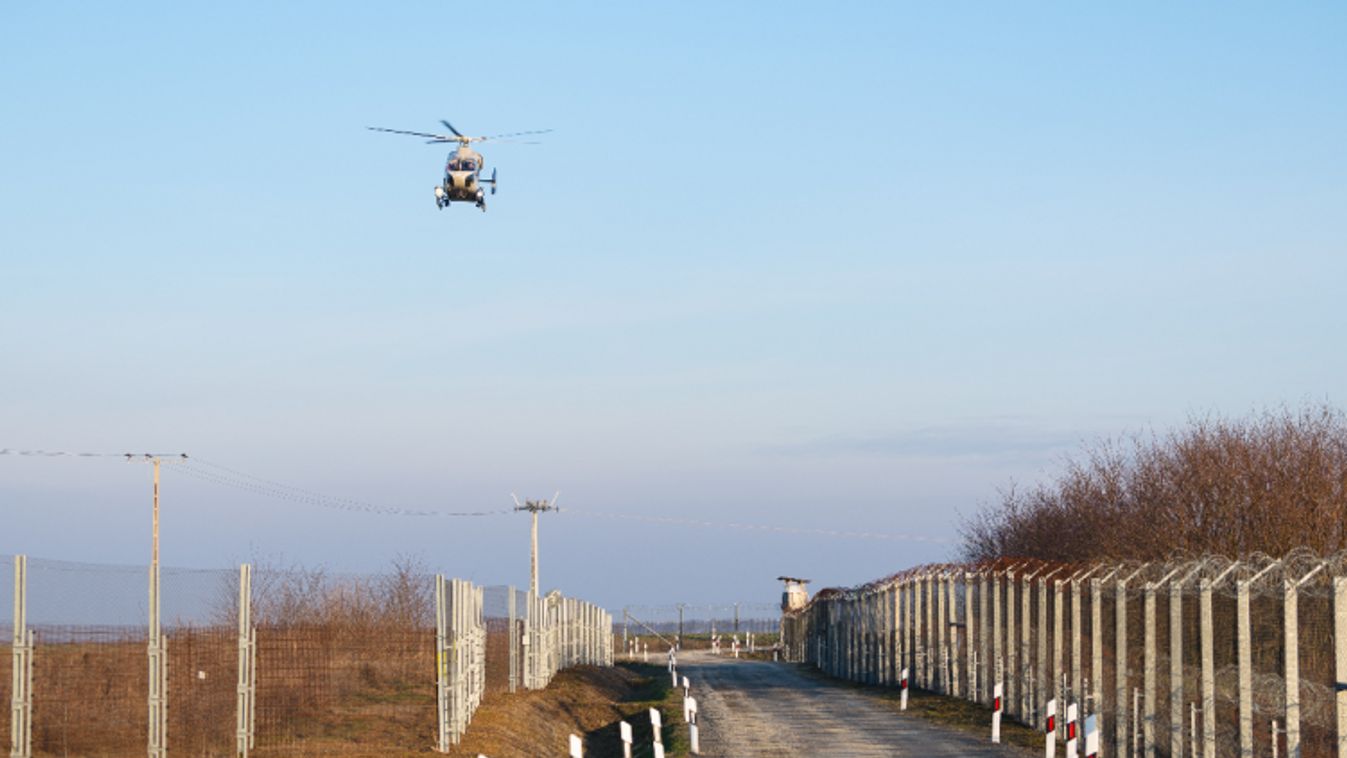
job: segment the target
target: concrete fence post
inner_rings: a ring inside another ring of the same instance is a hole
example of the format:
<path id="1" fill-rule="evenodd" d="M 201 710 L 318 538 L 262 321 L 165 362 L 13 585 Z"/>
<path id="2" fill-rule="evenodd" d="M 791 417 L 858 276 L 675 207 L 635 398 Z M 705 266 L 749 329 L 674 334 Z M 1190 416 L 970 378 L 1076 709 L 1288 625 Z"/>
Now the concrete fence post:
<path id="1" fill-rule="evenodd" d="M 1020 646 L 1021 667 L 1018 673 L 1020 696 L 1019 715 L 1021 719 L 1033 724 L 1037 711 L 1033 703 L 1034 697 L 1032 675 L 1032 630 L 1033 626 L 1032 609 L 1032 579 L 1041 569 L 1023 577 L 1020 596 L 1021 606 L 1020 622 L 1021 626 Z"/>
<path id="2" fill-rule="evenodd" d="M 924 574 L 913 579 L 912 595 L 913 649 L 912 647 L 913 669 L 917 675 L 917 683 L 924 688 L 929 688 L 929 683 L 926 676 L 925 643 L 923 631 L 924 624 L 923 605 L 924 587 L 926 579 Z"/>
<path id="3" fill-rule="evenodd" d="M 993 681 L 992 636 L 994 632 L 992 616 L 990 592 L 993 580 L 991 572 L 984 570 L 979 575 L 979 604 L 980 616 L 978 634 L 979 678 L 981 685 L 976 695 L 981 695 L 981 701 L 989 703 L 989 683 Z"/>
<path id="4" fill-rule="evenodd" d="M 1065 619 L 1065 580 L 1055 579 L 1053 585 L 1053 645 L 1051 675 L 1051 689 L 1045 694 L 1055 699 L 1058 704 L 1057 723 L 1062 724 L 1059 731 L 1064 727 L 1065 722 L 1061 717 L 1067 705 L 1068 698 L 1066 693 L 1059 691 L 1063 678 Z"/>
<path id="5" fill-rule="evenodd" d="M 1333 577 L 1334 649 L 1335 658 L 1336 686 L 1335 702 L 1336 708 L 1336 728 L 1337 754 L 1338 758 L 1347 758 L 1347 577 Z"/>
<path id="6" fill-rule="evenodd" d="M 946 592 L 946 577 L 943 573 L 937 575 L 934 580 L 935 605 L 936 609 L 934 630 L 936 643 L 934 651 L 936 658 L 935 689 L 945 694 L 949 694 L 947 663 L 948 612 Z"/>
<path id="7" fill-rule="evenodd" d="M 937 691 L 939 690 L 939 664 L 937 626 L 938 575 L 933 574 L 928 577 L 926 585 L 926 647 L 925 654 L 928 688 Z"/>
<path id="8" fill-rule="evenodd" d="M 1037 649 L 1034 692 L 1036 698 L 1032 704 L 1038 713 L 1043 710 L 1051 696 L 1050 689 L 1055 686 L 1055 681 L 1050 680 L 1048 637 L 1052 631 L 1049 622 L 1048 608 L 1051 596 L 1049 579 L 1059 571 L 1055 570 L 1038 579 L 1039 599 L 1037 630 Z"/>
<path id="9" fill-rule="evenodd" d="M 1124 756 L 1128 754 L 1129 687 L 1128 670 L 1127 588 L 1128 582 L 1140 573 L 1141 568 L 1129 576 L 1116 580 L 1115 613 L 1115 682 L 1116 702 L 1115 747 L 1117 755 Z"/>
<path id="10" fill-rule="evenodd" d="M 1142 720 L 1144 758 L 1155 758 L 1155 731 L 1156 689 L 1157 685 L 1157 648 L 1156 641 L 1157 601 L 1156 596 L 1157 584 L 1148 582 L 1143 586 L 1143 684 L 1144 692 Z"/>
<path id="11" fill-rule="evenodd" d="M 1284 648 L 1285 708 L 1285 729 L 1288 758 L 1301 758 L 1300 734 L 1301 718 L 1299 683 L 1298 594 L 1299 583 L 1293 578 L 1287 578 L 1284 583 Z"/>
<path id="12" fill-rule="evenodd" d="M 1201 679 L 1203 722 L 1203 758 L 1215 758 L 1216 743 L 1215 736 L 1215 684 L 1213 634 L 1214 627 L 1212 597 L 1213 581 L 1205 577 L 1199 580 L 1199 626 L 1201 665 Z"/>
<path id="13" fill-rule="evenodd" d="M 1239 581 L 1237 585 L 1236 608 L 1238 678 L 1240 758 L 1253 758 L 1252 671 L 1252 654 L 1250 608 L 1250 595 L 1251 581 Z M 1214 672 L 1212 679 L 1210 698 L 1207 693 L 1205 650 L 1211 646 L 1205 644 L 1212 614 L 1207 609 L 1203 621 L 1204 649 L 1204 758 L 1215 758 Z M 1204 608 L 1210 608 L 1210 594 L 1203 598 Z"/>
<path id="14" fill-rule="evenodd" d="M 992 616 L 991 631 L 992 658 L 987 681 L 989 685 L 987 689 L 991 692 L 992 686 L 1002 682 L 1004 678 L 1001 668 L 1003 659 L 1003 634 L 1001 600 L 1003 581 L 1004 576 L 1003 572 L 992 573 L 991 582 L 991 612 Z M 995 695 L 989 695 L 988 703 L 990 704 Z"/>
<path id="15" fill-rule="evenodd" d="M 1105 577 L 1091 579 L 1091 676 L 1093 703 L 1092 714 L 1096 716 L 1103 713 L 1104 708 L 1103 646 L 1104 634 L 1102 616 L 1103 592 L 1103 582 L 1116 573 L 1116 569 Z M 1107 753 L 1107 749 L 1096 733 L 1097 748 L 1101 757 Z M 1096 718 L 1094 723 L 1099 724 L 1101 720 Z"/>
<path id="16" fill-rule="evenodd" d="M 1081 585 L 1082 577 L 1078 574 L 1070 579 L 1070 599 L 1071 615 L 1070 619 L 1071 633 L 1070 651 L 1071 671 L 1071 699 L 1083 706 L 1085 698 L 1083 690 L 1082 627 L 1082 615 L 1081 606 L 1082 598 Z M 1078 758 L 1074 754 L 1069 758 Z"/>
<path id="17" fill-rule="evenodd" d="M 970 572 L 965 572 L 963 587 L 964 619 L 964 645 L 965 669 L 969 684 L 962 694 L 966 699 L 975 701 L 977 697 L 977 673 L 975 669 L 977 664 L 976 643 L 979 634 L 986 631 L 979 628 L 975 617 L 977 609 L 975 601 L 975 576 Z"/>
<path id="18" fill-rule="evenodd" d="M 1183 687 L 1183 635 L 1182 594 L 1183 586 L 1192 576 L 1191 570 L 1185 577 L 1171 581 L 1169 588 L 1169 647 L 1170 679 L 1168 693 L 1170 708 L 1170 751 L 1172 758 L 1181 758 L 1184 750 L 1183 727 L 1184 716 L 1183 709 L 1184 698 Z"/>
<path id="19" fill-rule="evenodd" d="M 1019 648 L 1016 638 L 1016 590 L 1017 584 L 1015 572 L 1011 570 L 1008 574 L 1006 590 L 1006 659 L 1003 677 L 1005 685 L 1004 701 L 1008 714 L 1020 717 L 1019 700 L 1018 652 Z"/>
<path id="20" fill-rule="evenodd" d="M 960 642 L 961 634 L 958 626 L 960 618 L 958 600 L 958 571 L 951 571 L 946 578 L 946 588 L 948 596 L 947 606 L 948 610 L 947 625 L 949 632 L 947 647 L 947 672 L 948 680 L 946 688 L 947 694 L 956 697 L 960 697 Z"/>

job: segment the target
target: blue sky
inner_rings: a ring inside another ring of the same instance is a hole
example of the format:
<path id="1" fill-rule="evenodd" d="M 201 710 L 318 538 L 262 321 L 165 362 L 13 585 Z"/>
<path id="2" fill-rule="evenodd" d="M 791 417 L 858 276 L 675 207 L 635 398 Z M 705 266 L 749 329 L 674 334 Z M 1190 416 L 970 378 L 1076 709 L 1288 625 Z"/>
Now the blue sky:
<path id="1" fill-rule="evenodd" d="M 1191 413 L 1243 414 L 1269 405 L 1343 401 L 1347 206 L 1347 11 L 1340 3 L 1087 6 L 1068 4 L 617 4 L 328 4 L 27 4 L 0 10 L 0 356 L 0 448 L 184 451 L 270 480 L 372 502 L 450 510 L 507 507 L 511 490 L 599 512 L 916 534 L 952 541 L 958 520 L 1009 482 L 1045 478 L 1082 439 L 1179 423 Z M 770 600 L 781 572 L 848 584 L 950 554 L 950 543 L 842 539 L 583 518 L 579 513 L 544 517 L 544 583 L 609 604 Z M 437 569 L 491 583 L 527 583 L 527 521 L 521 517 L 462 520 L 351 514 L 269 499 L 167 473 L 164 561 L 211 568 L 258 556 L 359 571 L 382 567 L 397 552 L 417 553 Z M 131 564 L 147 554 L 146 469 L 110 461 L 0 457 L 1 552 Z M 485 215 L 463 205 L 437 213 L 431 196 L 446 150 L 363 127 L 435 130 L 440 117 L 473 134 L 552 128 L 541 144 L 485 146 L 502 186 Z"/>

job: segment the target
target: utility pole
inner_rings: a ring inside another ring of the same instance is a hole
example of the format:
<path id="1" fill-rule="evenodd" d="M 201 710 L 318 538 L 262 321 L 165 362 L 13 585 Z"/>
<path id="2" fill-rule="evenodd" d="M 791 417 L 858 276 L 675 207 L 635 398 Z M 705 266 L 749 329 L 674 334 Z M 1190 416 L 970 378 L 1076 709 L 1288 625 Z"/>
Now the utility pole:
<path id="1" fill-rule="evenodd" d="M 513 495 L 516 511 L 529 511 L 532 517 L 531 540 L 531 560 L 530 593 L 532 597 L 539 597 L 538 544 L 538 514 L 550 510 L 557 510 L 555 503 L 559 496 L 558 491 L 551 501 L 545 500 L 527 500 L 521 505 L 517 496 Z"/>
<path id="2" fill-rule="evenodd" d="M 684 615 L 685 603 L 679 603 L 678 608 L 679 618 L 677 644 L 680 649 L 683 640 L 684 626 Z"/>
<path id="3" fill-rule="evenodd" d="M 149 682 L 148 707 L 148 758 L 163 758 L 166 754 L 167 718 L 167 661 L 166 642 L 162 636 L 160 610 L 159 492 L 161 459 L 166 456 L 158 454 L 146 454 L 140 459 L 151 463 L 153 467 L 152 504 L 152 544 L 149 580 L 148 678 Z M 126 453 L 127 462 L 135 460 L 137 456 Z M 168 457 L 186 459 L 186 453 Z"/>

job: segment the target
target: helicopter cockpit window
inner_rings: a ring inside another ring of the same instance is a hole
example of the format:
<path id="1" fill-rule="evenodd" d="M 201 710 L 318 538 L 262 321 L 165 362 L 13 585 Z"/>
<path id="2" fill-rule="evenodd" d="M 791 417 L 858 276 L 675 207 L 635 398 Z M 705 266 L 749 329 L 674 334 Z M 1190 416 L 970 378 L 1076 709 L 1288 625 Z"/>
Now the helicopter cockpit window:
<path id="1" fill-rule="evenodd" d="M 451 160 L 448 165 L 448 170 L 453 171 L 473 171 L 477 169 L 474 161 L 470 159 L 456 160 Z"/>

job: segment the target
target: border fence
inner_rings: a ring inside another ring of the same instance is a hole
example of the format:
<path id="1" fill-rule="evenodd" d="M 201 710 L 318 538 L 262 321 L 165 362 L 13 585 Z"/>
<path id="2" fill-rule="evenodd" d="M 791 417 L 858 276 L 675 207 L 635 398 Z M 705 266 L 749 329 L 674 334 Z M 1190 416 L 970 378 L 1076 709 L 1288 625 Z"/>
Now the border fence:
<path id="1" fill-rule="evenodd" d="M 855 588 L 827 589 L 782 619 L 783 647 L 788 660 L 810 663 L 835 677 L 894 687 L 907 669 L 915 686 L 990 705 L 996 685 L 1004 688 L 1004 713 L 1028 724 L 1044 724 L 1051 715 L 1061 731 L 1068 702 L 1097 717 L 1102 737 L 1099 755 L 1121 756 L 1347 756 L 1347 552 L 1324 558 L 1302 549 L 1279 559 L 1258 554 L 1234 561 L 1217 556 L 1159 563 L 1056 564 L 1030 560 L 924 566 Z M 1044 712 L 1054 700 L 1056 714 Z"/>
<path id="2" fill-rule="evenodd" d="M 12 758 L 55 755 L 189 754 L 199 756 L 321 756 L 416 748 L 445 751 L 458 742 L 485 696 L 546 687 L 557 671 L 577 664 L 612 665 L 612 618 L 603 608 L 555 593 L 536 598 L 510 587 L 483 587 L 398 565 L 388 574 L 349 575 L 243 566 L 236 571 L 163 569 L 162 583 L 148 583 L 145 567 L 86 564 L 16 557 L 0 561 L 0 580 L 13 586 L 12 616 L 0 631 L 12 654 L 0 657 L 0 731 L 9 732 Z M 156 584 L 163 598 L 162 628 L 156 636 L 147 622 Z"/>

